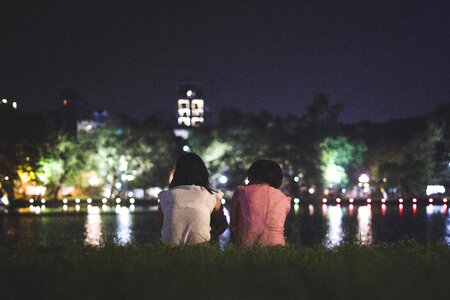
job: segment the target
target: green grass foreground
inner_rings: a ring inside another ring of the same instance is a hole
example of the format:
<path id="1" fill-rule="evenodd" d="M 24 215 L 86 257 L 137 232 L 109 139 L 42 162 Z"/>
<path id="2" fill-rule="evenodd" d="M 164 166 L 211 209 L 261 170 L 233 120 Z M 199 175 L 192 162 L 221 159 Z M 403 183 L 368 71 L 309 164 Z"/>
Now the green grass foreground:
<path id="1" fill-rule="evenodd" d="M 450 292 L 450 247 L 443 245 L 423 245 L 412 242 L 401 242 L 393 245 L 375 246 L 346 245 L 331 250 L 322 248 L 274 247 L 258 247 L 243 249 L 229 247 L 224 252 L 212 246 L 178 247 L 150 246 L 143 247 L 107 245 L 101 248 L 84 246 L 76 244 L 25 246 L 13 248 L 0 248 L 0 299 L 164 299 L 168 298 L 189 299 L 399 299 L 447 299 Z"/>

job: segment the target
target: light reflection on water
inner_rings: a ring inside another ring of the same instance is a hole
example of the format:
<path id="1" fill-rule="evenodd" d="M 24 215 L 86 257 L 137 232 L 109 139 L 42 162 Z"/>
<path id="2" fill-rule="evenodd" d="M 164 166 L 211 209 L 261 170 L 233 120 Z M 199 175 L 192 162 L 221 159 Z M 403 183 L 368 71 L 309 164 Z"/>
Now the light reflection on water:
<path id="1" fill-rule="evenodd" d="M 340 244 L 344 237 L 342 229 L 342 210 L 340 206 L 331 206 L 328 210 L 328 216 L 327 214 L 328 222 L 328 230 L 327 232 L 325 246 L 329 248 L 337 246 Z"/>
<path id="2" fill-rule="evenodd" d="M 86 233 L 85 244 L 96 246 L 98 246 L 102 244 L 103 243 L 102 238 L 101 226 L 102 222 L 99 207 L 94 207 L 88 206 L 88 210 L 87 208 L 88 213 L 86 219 L 85 227 Z"/>
<path id="3" fill-rule="evenodd" d="M 364 206 L 360 206 L 358 209 L 358 233 L 359 233 L 357 237 L 360 243 L 363 244 L 370 244 L 372 243 L 371 220 L 372 217 L 371 206 L 372 205 L 368 204 Z"/>
<path id="4" fill-rule="evenodd" d="M 424 206 L 415 204 L 411 205 L 371 204 L 360 206 L 356 204 L 347 205 L 298 205 L 294 206 L 287 220 L 287 243 L 302 245 L 323 245 L 327 247 L 336 247 L 344 241 L 368 244 L 391 242 L 402 239 L 416 239 L 422 242 L 443 242 L 450 245 L 450 213 L 448 205 L 431 204 Z M 100 204 L 100 206 L 69 205 L 56 208 L 42 205 L 21 208 L 16 215 L 3 214 L 0 220 L 0 246 L 28 242 L 57 242 L 66 239 L 97 246 L 113 242 L 121 245 L 130 243 L 137 244 L 159 243 L 159 224 L 156 211 L 158 207 L 134 206 L 109 206 Z M 222 249 L 229 244 L 230 233 L 228 229 L 218 240 Z M 225 208 L 224 213 L 229 221 L 229 210 Z"/>
<path id="5" fill-rule="evenodd" d="M 117 225 L 116 236 L 115 240 L 118 244 L 122 245 L 130 243 L 132 239 L 131 240 L 132 230 L 131 232 L 132 219 L 131 214 L 129 208 L 125 207 L 126 206 L 121 207 L 118 204 L 116 207 L 117 221 Z"/>

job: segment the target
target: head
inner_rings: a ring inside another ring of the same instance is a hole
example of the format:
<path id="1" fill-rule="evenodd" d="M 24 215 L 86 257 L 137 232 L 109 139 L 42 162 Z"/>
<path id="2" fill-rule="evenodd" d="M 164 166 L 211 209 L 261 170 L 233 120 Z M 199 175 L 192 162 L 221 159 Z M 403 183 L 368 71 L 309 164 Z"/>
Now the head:
<path id="1" fill-rule="evenodd" d="M 183 153 L 178 159 L 176 163 L 175 169 L 173 173 L 173 177 L 170 183 L 169 187 L 171 188 L 182 185 L 194 185 L 201 186 L 205 188 L 211 193 L 214 191 L 210 184 L 209 179 L 209 174 L 207 169 L 204 163 L 201 158 L 197 155 L 193 153 Z"/>
<path id="2" fill-rule="evenodd" d="M 270 160 L 258 160 L 252 164 L 250 168 L 248 169 L 247 174 L 250 184 L 260 184 L 264 183 L 269 185 L 275 188 L 279 188 L 282 183 L 283 175 L 281 167 L 275 162 Z"/>

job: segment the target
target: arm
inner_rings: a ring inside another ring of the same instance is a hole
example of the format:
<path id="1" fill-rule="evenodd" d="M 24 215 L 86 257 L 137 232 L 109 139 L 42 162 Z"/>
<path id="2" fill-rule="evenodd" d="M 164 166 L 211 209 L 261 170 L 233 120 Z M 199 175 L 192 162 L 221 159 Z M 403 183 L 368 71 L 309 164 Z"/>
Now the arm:
<path id="1" fill-rule="evenodd" d="M 160 204 L 158 206 L 158 213 L 159 221 L 161 228 L 163 225 L 164 219 L 164 215 Z"/>

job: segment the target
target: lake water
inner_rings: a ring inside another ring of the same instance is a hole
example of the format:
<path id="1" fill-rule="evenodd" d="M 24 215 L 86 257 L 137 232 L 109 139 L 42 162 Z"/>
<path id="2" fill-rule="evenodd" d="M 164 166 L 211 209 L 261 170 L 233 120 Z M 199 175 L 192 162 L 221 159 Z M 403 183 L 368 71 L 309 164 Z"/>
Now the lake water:
<path id="1" fill-rule="evenodd" d="M 382 205 L 378 204 L 341 206 L 337 205 L 293 205 L 286 224 L 285 233 L 289 243 L 301 246 L 323 245 L 327 247 L 333 247 L 345 242 L 352 242 L 366 244 L 377 244 L 407 239 L 414 239 L 422 243 L 435 242 L 450 244 L 450 212 L 446 204 L 438 205 Z M 46 208 L 42 206 L 32 206 L 13 213 L 0 213 L 0 246 L 10 246 L 34 243 L 55 243 L 70 241 L 94 245 L 109 243 L 142 245 L 159 243 L 160 229 L 156 206 L 94 206 L 79 205 L 54 208 Z M 229 232 L 225 231 L 220 240 L 222 247 L 229 243 Z"/>

